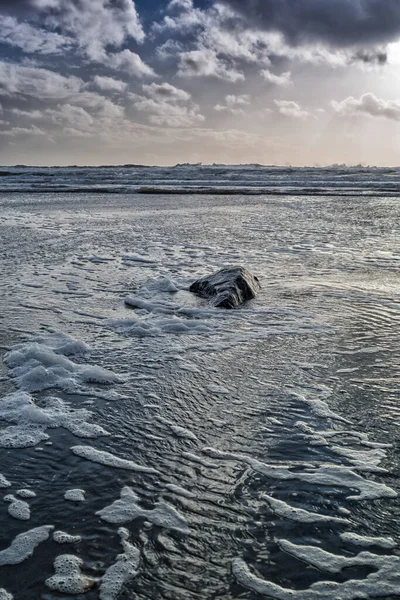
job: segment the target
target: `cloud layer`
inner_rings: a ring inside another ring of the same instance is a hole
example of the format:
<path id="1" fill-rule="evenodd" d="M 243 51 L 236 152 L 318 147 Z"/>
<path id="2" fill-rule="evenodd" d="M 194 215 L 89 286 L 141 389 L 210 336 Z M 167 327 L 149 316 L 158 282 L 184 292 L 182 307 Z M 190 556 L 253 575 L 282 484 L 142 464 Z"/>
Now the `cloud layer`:
<path id="1" fill-rule="evenodd" d="M 400 3 L 396 0 L 239 0 L 224 0 L 225 4 L 229 5 L 259 27 L 269 31 L 279 31 L 292 43 L 298 43 L 306 41 L 318 41 L 327 42 L 336 46 L 347 46 L 385 43 L 398 38 L 400 34 Z"/>
<path id="2" fill-rule="evenodd" d="M 358 161 L 367 156 L 369 163 L 400 160 L 400 150 L 392 149 L 400 138 L 400 102 L 394 65 L 400 65 L 399 0 L 193 0 L 67 0 L 0 0 L 0 162 L 117 162 L 164 163 L 192 161 L 219 162 L 301 163 Z M 384 149 L 378 147 L 377 139 L 385 140 Z"/>

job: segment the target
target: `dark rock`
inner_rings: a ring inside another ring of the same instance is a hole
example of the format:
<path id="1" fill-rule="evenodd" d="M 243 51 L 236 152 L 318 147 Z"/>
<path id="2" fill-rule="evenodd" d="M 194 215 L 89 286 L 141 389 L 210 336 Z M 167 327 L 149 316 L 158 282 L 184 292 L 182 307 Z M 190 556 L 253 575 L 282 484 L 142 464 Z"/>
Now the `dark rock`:
<path id="1" fill-rule="evenodd" d="M 229 309 L 235 308 L 241 305 L 246 301 L 255 298 L 258 292 L 261 288 L 258 278 L 254 276 L 243 267 L 232 267 L 222 269 L 215 273 L 204 277 L 194 282 L 190 287 L 190 291 L 204 298 L 209 298 L 213 305 L 217 307 Z"/>

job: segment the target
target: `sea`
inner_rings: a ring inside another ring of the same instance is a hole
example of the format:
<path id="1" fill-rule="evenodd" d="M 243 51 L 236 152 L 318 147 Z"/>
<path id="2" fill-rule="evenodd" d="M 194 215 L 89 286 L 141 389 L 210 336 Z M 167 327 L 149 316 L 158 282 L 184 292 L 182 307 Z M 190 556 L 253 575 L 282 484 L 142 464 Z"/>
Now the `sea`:
<path id="1" fill-rule="evenodd" d="M 174 167 L 0 167 L 0 600 L 60 600 L 73 597 L 83 600 L 355 600 L 400 598 L 400 274 L 400 168 L 345 167 L 313 168 L 181 164 Z M 259 296 L 235 310 L 220 309 L 188 290 L 195 279 L 230 266 L 244 266 L 261 280 Z"/>

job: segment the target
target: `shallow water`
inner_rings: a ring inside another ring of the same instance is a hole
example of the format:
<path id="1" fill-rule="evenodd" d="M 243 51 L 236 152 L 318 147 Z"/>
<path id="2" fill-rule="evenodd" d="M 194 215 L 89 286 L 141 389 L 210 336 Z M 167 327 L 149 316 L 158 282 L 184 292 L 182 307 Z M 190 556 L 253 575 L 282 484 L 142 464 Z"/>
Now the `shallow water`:
<path id="1" fill-rule="evenodd" d="M 101 577 L 123 551 L 118 528 L 124 526 L 141 555 L 138 570 L 114 597 L 158 600 L 258 598 L 257 591 L 274 598 L 400 597 L 398 549 L 381 548 L 376 540 L 367 548 L 339 536 L 345 532 L 399 542 L 399 378 L 399 201 L 388 197 L 139 195 L 18 193 L 1 196 L 0 236 L 1 252 L 0 309 L 1 352 L 0 381 L 0 444 L 6 428 L 18 424 L 18 442 L 39 434 L 38 444 L 23 448 L 0 448 L 0 472 L 12 485 L 2 490 L 5 496 L 23 488 L 35 491 L 36 497 L 22 499 L 30 505 L 30 520 L 18 520 L 8 514 L 9 502 L 0 502 L 0 554 L 17 535 L 46 524 L 82 539 L 62 546 L 49 535 L 22 564 L 0 566 L 0 585 L 18 600 L 68 598 L 44 583 L 55 574 L 53 563 L 57 555 L 72 554 L 83 560 L 83 573 L 97 581 L 82 598 L 112 598 L 101 591 Z M 261 279 L 262 291 L 256 300 L 236 311 L 217 310 L 186 291 L 192 279 L 231 264 L 244 264 Z M 102 519 L 127 486 L 130 490 L 123 523 Z M 86 492 L 81 503 L 64 499 L 65 492 L 78 489 Z M 22 416 L 23 400 L 31 396 L 39 410 Z M 344 561 L 336 571 L 334 554 L 349 559 L 365 551 L 355 564 Z M 16 393 L 13 416 L 4 410 L 6 395 Z M 64 401 L 56 419 L 49 397 Z M 93 424 L 110 434 L 94 437 Z M 123 304 L 128 295 L 135 298 L 136 308 Z M 326 592 L 322 586 L 329 582 L 340 584 Z M 331 554 L 315 558 L 316 547 Z M 60 413 L 76 420 L 61 423 Z M 384 554 L 386 571 L 377 563 Z M 302 553 L 288 543 L 307 547 Z M 93 414 L 73 412 L 85 408 Z"/>

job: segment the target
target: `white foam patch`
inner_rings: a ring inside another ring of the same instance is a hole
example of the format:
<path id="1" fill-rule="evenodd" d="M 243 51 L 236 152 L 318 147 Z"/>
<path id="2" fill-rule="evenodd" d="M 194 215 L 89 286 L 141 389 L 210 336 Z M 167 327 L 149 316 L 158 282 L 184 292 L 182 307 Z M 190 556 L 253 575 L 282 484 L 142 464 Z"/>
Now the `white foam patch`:
<path id="1" fill-rule="evenodd" d="M 134 262 L 148 264 L 154 264 L 154 259 L 137 254 L 127 254 L 123 256 L 122 255 L 122 260 L 125 261 L 130 262 Z"/>
<path id="2" fill-rule="evenodd" d="M 89 349 L 87 345 L 63 334 L 51 334 L 47 336 L 35 336 L 32 341 L 16 345 L 5 355 L 4 361 L 8 366 L 20 389 L 29 392 L 35 392 L 55 388 L 71 393 L 79 393 L 80 389 L 85 389 L 86 384 L 110 384 L 122 382 L 121 378 L 114 373 L 99 366 L 93 365 L 82 365 L 71 361 L 67 356 L 86 354 Z"/>
<path id="3" fill-rule="evenodd" d="M 271 507 L 275 514 L 286 519 L 302 523 L 334 523 L 344 525 L 349 525 L 349 521 L 345 519 L 339 518 L 332 516 L 315 513 L 292 506 L 283 501 L 277 499 L 263 493 L 263 499 L 265 499 Z"/>
<path id="4" fill-rule="evenodd" d="M 212 385 L 207 386 L 207 390 L 212 393 L 217 394 L 224 395 L 228 395 L 230 394 L 229 390 L 222 386 L 214 384 L 210 384 Z"/>
<path id="5" fill-rule="evenodd" d="M 353 533 L 349 532 L 340 534 L 340 537 L 342 541 L 355 545 L 366 548 L 366 547 L 377 546 L 388 550 L 396 548 L 397 545 L 393 538 L 363 536 Z"/>
<path id="6" fill-rule="evenodd" d="M 187 429 L 176 425 L 171 425 L 171 429 L 173 432 L 177 437 L 189 439 L 194 441 L 198 439 L 194 433 Z"/>
<path id="7" fill-rule="evenodd" d="M 14 518 L 20 520 L 29 520 L 31 515 L 30 514 L 30 508 L 28 503 L 22 500 L 16 498 L 12 495 L 8 495 L 4 497 L 4 501 L 8 502 L 10 503 L 8 507 L 8 513 Z"/>
<path id="8" fill-rule="evenodd" d="M 100 517 L 107 522 L 121 524 L 130 522 L 138 518 L 143 518 L 157 526 L 174 530 L 186 535 L 189 534 L 189 528 L 186 519 L 178 513 L 174 507 L 164 502 L 156 503 L 154 508 L 150 510 L 143 509 L 138 504 L 139 498 L 131 487 L 125 486 L 121 491 L 121 498 L 109 506 L 97 512 Z"/>
<path id="9" fill-rule="evenodd" d="M 53 532 L 53 539 L 56 543 L 63 544 L 70 544 L 79 543 L 82 539 L 80 535 L 74 536 L 60 530 Z"/>
<path id="10" fill-rule="evenodd" d="M 94 438 L 110 434 L 100 426 L 86 422 L 92 417 L 92 413 L 86 409 L 74 409 L 68 404 L 59 398 L 49 397 L 44 400 L 44 406 L 37 406 L 33 397 L 25 392 L 17 392 L 4 397 L 0 401 L 0 420 L 16 424 L 0 430 L 0 447 L 9 448 L 21 448 L 32 447 L 43 441 L 48 440 L 49 436 L 45 430 L 61 427 L 65 428 L 78 437 L 87 438 Z"/>
<path id="11" fill-rule="evenodd" d="M 158 471 L 152 468 L 139 465 L 129 460 L 118 457 L 108 452 L 98 450 L 90 446 L 73 446 L 71 449 L 74 454 L 81 457 L 96 463 L 116 468 L 145 473 L 158 474 Z"/>
<path id="12" fill-rule="evenodd" d="M 21 564 L 21 563 L 32 555 L 35 549 L 41 542 L 45 541 L 49 538 L 50 532 L 55 528 L 52 526 L 42 526 L 20 534 L 16 536 L 8 548 L 0 552 L 0 566 Z"/>
<path id="13" fill-rule="evenodd" d="M 167 490 L 179 496 L 185 497 L 188 498 L 196 498 L 196 494 L 193 493 L 181 487 L 177 486 L 173 484 L 168 484 L 165 486 Z"/>
<path id="14" fill-rule="evenodd" d="M 107 569 L 102 579 L 99 592 L 99 600 L 116 600 L 122 589 L 125 583 L 131 580 L 137 576 L 140 562 L 140 551 L 134 545 L 129 542 L 129 532 L 124 528 L 120 528 L 118 532 L 121 538 L 121 542 L 124 552 L 117 557 L 117 561 Z"/>
<path id="15" fill-rule="evenodd" d="M 28 499 L 36 497 L 36 493 L 32 490 L 28 489 L 20 489 L 16 491 L 16 493 L 19 497 Z"/>
<path id="16" fill-rule="evenodd" d="M 328 418 L 334 420 L 349 424 L 350 422 L 336 413 L 331 410 L 326 402 L 320 399 L 312 398 L 307 398 L 300 394 L 294 393 L 289 394 L 305 404 L 309 406 L 316 415 L 324 418 Z"/>
<path id="17" fill-rule="evenodd" d="M 85 491 L 81 489 L 69 489 L 71 490 L 67 490 L 64 494 L 64 499 L 69 501 L 78 502 L 84 502 L 85 500 Z"/>
<path id="18" fill-rule="evenodd" d="M 270 478 L 281 480 L 295 480 L 302 481 L 320 486 L 327 486 L 348 488 L 350 490 L 358 490 L 360 494 L 346 496 L 350 500 L 360 500 L 386 498 L 396 498 L 397 494 L 393 489 L 381 483 L 365 479 L 349 467 L 329 464 L 309 465 L 294 462 L 289 465 L 272 465 L 261 462 L 248 456 L 224 452 L 211 448 L 206 448 L 202 451 L 214 458 L 219 458 L 227 460 L 236 460 L 246 463 L 255 471 L 261 473 Z M 298 470 L 292 471 L 293 467 Z"/>
<path id="19" fill-rule="evenodd" d="M 86 592 L 94 586 L 95 580 L 82 574 L 81 569 L 83 562 L 79 557 L 67 554 L 58 556 L 54 562 L 54 567 L 56 574 L 46 580 L 45 585 L 50 589 L 62 593 L 73 595 L 81 594 Z"/>
<path id="20" fill-rule="evenodd" d="M 1 588 L 0 591 L 0 600 L 13 600 L 14 597 L 13 597 L 11 593 L 7 592 L 4 588 Z"/>
<path id="21" fill-rule="evenodd" d="M 219 468 L 219 465 L 215 463 L 210 462 L 205 459 L 194 454 L 189 452 L 182 452 L 182 457 L 190 461 L 201 465 L 207 468 Z"/>
<path id="22" fill-rule="evenodd" d="M 347 459 L 358 471 L 367 472 L 384 473 L 388 470 L 379 466 L 379 465 L 386 456 L 386 452 L 382 449 L 358 450 L 341 446 L 332 445 L 331 450 L 338 455 Z"/>
<path id="23" fill-rule="evenodd" d="M 137 337 L 153 337 L 164 336 L 169 334 L 176 335 L 209 335 L 215 332 L 215 325 L 203 320 L 190 320 L 174 316 L 168 318 L 155 318 L 149 319 L 134 317 L 127 319 L 112 319 L 106 321 L 107 325 L 118 333 L 122 335 Z"/>
<path id="24" fill-rule="evenodd" d="M 400 558 L 396 556 L 379 556 L 367 552 L 363 552 L 354 557 L 334 555 L 314 546 L 298 546 L 287 541 L 281 541 L 280 545 L 284 551 L 322 571 L 337 573 L 348 567 L 367 566 L 376 570 L 362 580 L 349 580 L 343 583 L 338 583 L 331 581 L 324 581 L 315 583 L 305 590 L 294 590 L 282 587 L 272 582 L 262 579 L 251 572 L 247 564 L 240 558 L 234 559 L 232 566 L 233 574 L 239 583 L 244 587 L 254 591 L 261 595 L 277 600 L 330 600 L 338 598 L 342 600 L 354 600 L 364 598 L 398 596 L 400 592 Z"/>
<path id="25" fill-rule="evenodd" d="M 6 477 L 1 474 L 0 475 L 0 489 L 3 488 L 7 488 L 11 487 L 12 484 L 6 479 Z"/>
<path id="26" fill-rule="evenodd" d="M 194 441 L 198 439 L 194 433 L 187 429 L 180 426 L 176 425 L 167 419 L 160 415 L 159 414 L 156 418 L 161 422 L 168 426 L 171 430 L 177 437 L 182 438 L 190 439 Z"/>
<path id="27" fill-rule="evenodd" d="M 156 292 L 171 293 L 175 293 L 179 291 L 179 289 L 175 283 L 175 282 L 170 279 L 166 277 L 162 277 L 154 279 L 150 279 L 146 282 L 143 289 L 152 293 Z"/>
<path id="28" fill-rule="evenodd" d="M 304 422 L 297 422 L 295 426 L 308 436 L 311 445 L 329 446 L 330 450 L 336 454 L 347 459 L 358 471 L 366 472 L 385 473 L 388 470 L 379 466 L 386 456 L 385 450 L 391 445 L 372 442 L 370 442 L 366 434 L 354 431 L 329 430 L 316 432 Z M 353 449 L 354 445 L 363 447 L 363 448 Z M 343 445 L 337 445 L 339 441 Z M 331 442 L 336 439 L 336 443 Z"/>

